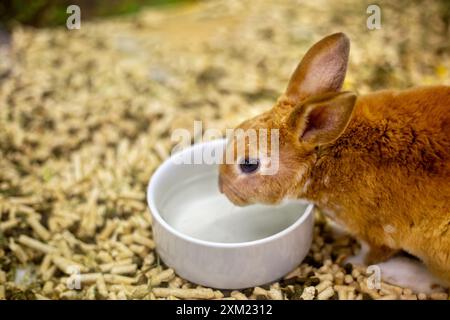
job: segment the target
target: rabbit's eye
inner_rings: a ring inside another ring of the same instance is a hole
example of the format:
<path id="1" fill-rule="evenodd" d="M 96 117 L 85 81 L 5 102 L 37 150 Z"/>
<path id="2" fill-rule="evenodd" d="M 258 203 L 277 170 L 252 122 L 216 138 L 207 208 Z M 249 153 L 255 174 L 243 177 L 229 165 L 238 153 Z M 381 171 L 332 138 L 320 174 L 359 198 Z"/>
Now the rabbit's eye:
<path id="1" fill-rule="evenodd" d="M 260 165 L 259 159 L 245 158 L 247 159 L 243 159 L 239 165 L 240 169 L 242 172 L 247 174 L 255 172 L 259 167 Z"/>

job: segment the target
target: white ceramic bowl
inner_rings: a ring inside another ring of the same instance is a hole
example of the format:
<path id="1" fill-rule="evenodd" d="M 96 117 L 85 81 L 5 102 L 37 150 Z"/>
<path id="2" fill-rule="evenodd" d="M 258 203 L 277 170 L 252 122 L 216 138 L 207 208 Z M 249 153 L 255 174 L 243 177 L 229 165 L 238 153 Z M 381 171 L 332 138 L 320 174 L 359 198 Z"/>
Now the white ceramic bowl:
<path id="1" fill-rule="evenodd" d="M 175 270 L 178 275 L 194 283 L 209 287 L 224 289 L 239 289 L 257 286 L 272 282 L 281 278 L 300 264 L 308 252 L 311 244 L 314 219 L 313 205 L 309 205 L 305 208 L 299 205 L 298 215 L 290 225 L 278 232 L 262 239 L 244 242 L 216 242 L 203 240 L 187 235 L 168 223 L 163 208 L 163 200 L 170 189 L 186 180 L 205 173 L 209 173 L 217 186 L 218 170 L 218 165 L 198 164 L 178 164 L 177 157 L 184 157 L 200 151 L 216 150 L 223 149 L 226 143 L 224 139 L 197 144 L 176 154 L 163 163 L 154 173 L 148 186 L 147 199 L 153 219 L 153 234 L 158 254 L 164 262 Z M 214 225 L 216 231 L 222 225 Z M 272 210 L 278 210 L 276 205 Z M 182 209 L 178 214 L 183 214 Z M 224 228 L 230 228 L 224 224 Z"/>

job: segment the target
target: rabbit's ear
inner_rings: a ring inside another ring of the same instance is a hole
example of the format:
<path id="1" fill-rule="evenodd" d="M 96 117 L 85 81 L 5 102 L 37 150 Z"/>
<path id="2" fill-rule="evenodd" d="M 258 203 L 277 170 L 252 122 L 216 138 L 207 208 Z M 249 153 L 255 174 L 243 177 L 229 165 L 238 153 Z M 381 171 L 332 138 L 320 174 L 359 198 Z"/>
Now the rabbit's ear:
<path id="1" fill-rule="evenodd" d="M 312 95 L 328 92 L 338 92 L 341 88 L 345 78 L 348 60 L 350 44 L 349 40 L 345 34 L 341 33 L 336 33 L 322 39 L 310 48 L 301 61 L 292 75 L 287 88 L 285 94 L 292 104 L 296 104 L 308 97 Z"/>
<path id="2" fill-rule="evenodd" d="M 345 130 L 350 120 L 355 105 L 356 95 L 350 92 L 343 92 L 339 93 L 329 93 L 320 95 L 306 100 L 301 104 L 294 108 L 287 120 L 288 129 L 293 131 L 295 135 L 299 137 L 300 141 L 310 143 L 314 145 L 319 145 L 332 142 L 338 138 Z"/>

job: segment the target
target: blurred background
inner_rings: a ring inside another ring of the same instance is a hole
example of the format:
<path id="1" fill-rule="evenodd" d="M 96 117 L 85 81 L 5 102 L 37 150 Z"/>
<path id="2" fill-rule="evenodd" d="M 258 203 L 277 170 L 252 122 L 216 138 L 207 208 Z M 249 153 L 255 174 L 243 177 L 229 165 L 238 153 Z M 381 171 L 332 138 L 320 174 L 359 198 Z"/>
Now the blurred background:
<path id="1" fill-rule="evenodd" d="M 194 120 L 202 120 L 204 128 L 232 128 L 243 120 L 270 108 L 285 87 L 291 73 L 308 48 L 323 37 L 335 32 L 345 32 L 351 40 L 350 62 L 344 89 L 362 94 L 379 89 L 403 89 L 417 85 L 450 84 L 450 0 L 376 1 L 381 10 L 381 30 L 368 30 L 366 20 L 371 15 L 366 12 L 371 0 L 262 0 L 258 1 L 222 0 L 212 1 L 116 0 L 112 1 L 2 0 L 0 6 L 0 265 L 8 280 L 21 285 L 6 292 L 11 298 L 18 292 L 27 293 L 18 296 L 29 298 L 37 293 L 53 298 L 68 297 L 93 298 L 88 289 L 68 294 L 66 290 L 44 290 L 44 285 L 57 285 L 63 274 L 56 272 L 47 275 L 37 270 L 44 257 L 42 253 L 19 243 L 19 235 L 26 235 L 55 246 L 64 246 L 65 256 L 97 270 L 99 253 L 107 246 L 115 247 L 100 235 L 115 226 L 115 240 L 132 231 L 151 238 L 151 226 L 136 221 L 148 217 L 145 201 L 145 187 L 153 171 L 169 154 L 172 146 L 171 133 L 174 128 L 192 129 Z M 81 9 L 81 29 L 66 29 L 68 4 L 78 4 Z M 40 234 L 28 223 L 30 217 L 36 218 L 49 233 Z M 323 241 L 316 247 L 324 252 L 320 259 L 330 258 L 330 250 L 322 250 Z M 141 262 L 133 276 L 139 276 L 143 271 Z M 26 269 L 17 280 L 17 267 Z M 146 257 L 150 252 L 145 248 L 139 255 Z"/>
<path id="2" fill-rule="evenodd" d="M 38 27 L 48 27 L 60 25 L 64 25 L 67 18 L 66 8 L 70 5 L 77 5 L 83 8 L 83 19 L 93 19 L 97 17 L 104 17 L 127 14 L 133 14 L 146 7 L 154 6 L 153 7 L 178 4 L 183 3 L 195 2 L 197 0 L 112 0 L 108 1 L 96 0 L 37 0 L 33 1 L 19 0 L 4 0 L 0 5 L 0 21 L 2 21 L 3 26 L 9 29 L 13 28 L 16 24 L 23 24 Z"/>

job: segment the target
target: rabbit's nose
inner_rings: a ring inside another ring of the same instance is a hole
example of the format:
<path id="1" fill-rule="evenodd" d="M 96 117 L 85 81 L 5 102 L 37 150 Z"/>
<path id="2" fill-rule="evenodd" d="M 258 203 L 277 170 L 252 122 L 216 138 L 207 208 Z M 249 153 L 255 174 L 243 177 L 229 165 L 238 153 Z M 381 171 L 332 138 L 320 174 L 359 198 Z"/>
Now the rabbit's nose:
<path id="1" fill-rule="evenodd" d="M 222 194 L 223 192 L 223 181 L 221 176 L 219 175 L 218 186 L 219 186 L 219 190 Z"/>

